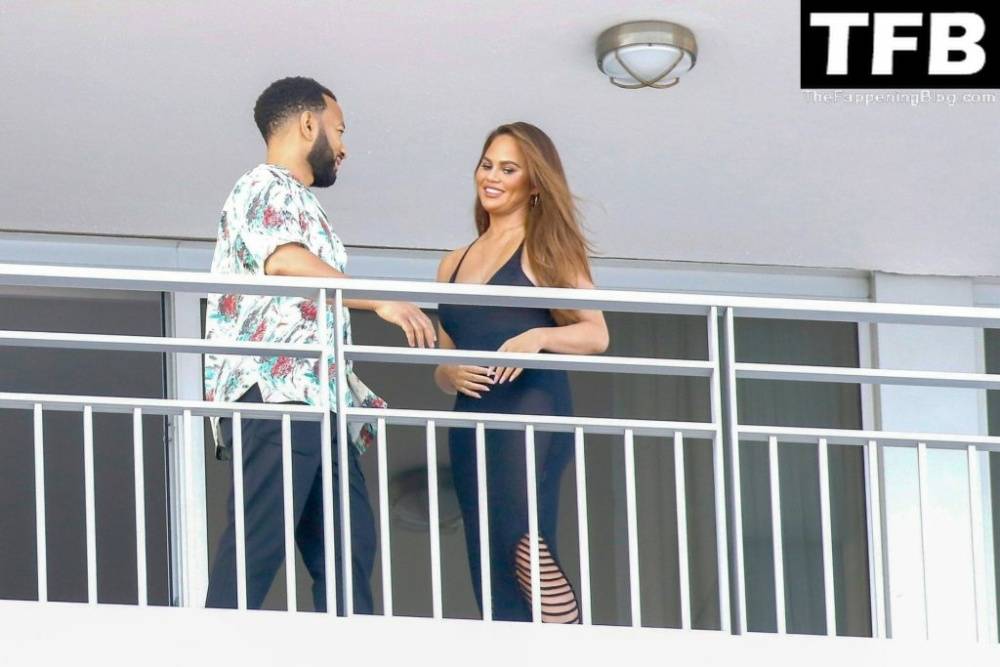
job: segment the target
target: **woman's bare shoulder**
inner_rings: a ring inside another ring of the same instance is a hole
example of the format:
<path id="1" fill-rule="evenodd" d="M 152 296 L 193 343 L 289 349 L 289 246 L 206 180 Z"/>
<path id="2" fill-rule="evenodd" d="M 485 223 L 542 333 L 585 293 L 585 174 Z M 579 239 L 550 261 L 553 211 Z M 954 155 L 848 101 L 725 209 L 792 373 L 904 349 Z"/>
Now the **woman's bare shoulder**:
<path id="1" fill-rule="evenodd" d="M 438 267 L 437 280 L 440 282 L 448 281 L 456 268 L 460 260 L 471 244 L 471 243 L 450 251 L 443 256 Z"/>

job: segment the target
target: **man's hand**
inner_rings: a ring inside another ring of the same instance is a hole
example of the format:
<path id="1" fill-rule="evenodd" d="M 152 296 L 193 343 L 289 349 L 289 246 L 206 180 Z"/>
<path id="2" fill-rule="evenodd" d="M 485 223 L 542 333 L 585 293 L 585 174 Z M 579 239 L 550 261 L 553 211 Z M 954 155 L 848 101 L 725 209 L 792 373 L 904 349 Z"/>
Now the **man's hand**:
<path id="1" fill-rule="evenodd" d="M 406 302 L 380 302 L 375 306 L 374 311 L 379 317 L 388 322 L 397 325 L 404 331 L 409 345 L 425 348 L 434 347 L 436 340 L 436 335 L 431 320 L 414 304 Z"/>

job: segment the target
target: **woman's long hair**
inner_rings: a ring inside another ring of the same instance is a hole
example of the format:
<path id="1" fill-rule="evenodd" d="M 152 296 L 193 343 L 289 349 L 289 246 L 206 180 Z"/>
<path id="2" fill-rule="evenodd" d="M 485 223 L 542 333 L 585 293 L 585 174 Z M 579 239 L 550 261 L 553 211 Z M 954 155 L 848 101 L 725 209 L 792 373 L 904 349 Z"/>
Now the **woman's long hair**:
<path id="1" fill-rule="evenodd" d="M 490 145 L 498 136 L 507 135 L 516 139 L 525 158 L 525 167 L 531 188 L 539 192 L 528 212 L 525 234 L 525 249 L 531 266 L 541 287 L 575 287 L 577 278 L 581 275 L 592 281 L 588 256 L 592 249 L 582 230 L 573 196 L 568 186 L 561 160 L 553 142 L 541 129 L 524 121 L 501 125 L 491 132 L 485 141 L 477 169 Z M 490 216 L 482 205 L 477 192 L 474 212 L 477 231 L 480 236 L 489 228 Z M 577 320 L 572 311 L 552 310 L 558 324 L 569 324 Z"/>

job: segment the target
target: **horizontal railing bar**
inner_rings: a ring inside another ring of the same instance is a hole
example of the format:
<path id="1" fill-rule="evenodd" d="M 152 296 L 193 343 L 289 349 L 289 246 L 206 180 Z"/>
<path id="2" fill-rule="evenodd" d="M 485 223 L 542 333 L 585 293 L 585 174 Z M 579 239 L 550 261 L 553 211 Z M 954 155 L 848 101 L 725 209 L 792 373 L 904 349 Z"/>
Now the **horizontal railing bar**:
<path id="1" fill-rule="evenodd" d="M 446 363 L 493 364 L 499 362 L 526 368 L 550 369 L 705 377 L 711 375 L 711 366 L 707 361 L 555 354 L 531 354 L 442 349 L 352 345 L 344 348 L 347 358 L 356 361 L 432 364 Z M 318 345 L 306 344 L 250 342 L 223 342 L 204 339 L 19 331 L 0 331 L 0 345 L 43 348 L 190 353 L 230 354 L 254 356 L 284 355 L 298 357 L 319 357 L 323 351 Z"/>
<path id="2" fill-rule="evenodd" d="M 364 408 L 349 408 L 347 412 L 348 422 L 370 422 L 378 418 L 384 418 L 387 423 L 395 425 L 422 426 L 432 420 L 440 426 L 475 428 L 477 423 L 483 423 L 486 428 L 500 430 L 523 430 L 525 426 L 532 425 L 536 431 L 573 433 L 577 427 L 589 434 L 609 434 L 622 435 L 625 430 L 633 430 L 636 435 L 655 436 L 671 436 L 678 431 L 687 437 L 710 440 L 715 436 L 715 428 L 711 423 L 615 419 L 560 416 L 525 415 L 398 409 Z"/>
<path id="3" fill-rule="evenodd" d="M 574 370 L 681 376 L 708 377 L 711 373 L 711 365 L 708 361 L 691 360 L 551 354 L 539 355 L 462 350 L 406 348 L 386 346 L 354 346 L 346 347 L 347 358 L 357 361 L 432 364 L 453 362 L 491 364 L 499 362 L 526 368 Z M 200 339 L 40 332 L 0 331 L 0 344 L 25 347 L 189 353 L 242 354 L 256 356 L 284 355 L 299 357 L 318 357 L 321 353 L 320 346 L 307 344 L 271 344 L 260 342 L 222 342 Z M 737 363 L 737 378 L 795 381 L 908 385 L 979 389 L 1000 389 L 1000 375 L 968 373 L 746 363 Z"/>
<path id="4" fill-rule="evenodd" d="M 737 363 L 735 366 L 738 379 L 756 379 L 840 383 L 854 383 L 888 385 L 906 385 L 979 389 L 1000 389 L 1000 375 L 972 373 L 878 369 L 843 367 L 783 365 L 777 364 Z"/>
<path id="5" fill-rule="evenodd" d="M 451 363 L 493 364 L 499 362 L 526 368 L 576 370 L 699 377 L 710 377 L 712 367 L 708 361 L 694 360 L 552 354 L 539 355 L 480 351 L 351 345 L 344 348 L 348 358 L 355 361 L 428 364 Z M 272 344 L 260 342 L 222 342 L 202 339 L 19 331 L 0 331 L 0 344 L 23 347 L 188 353 L 205 353 L 259 356 L 284 355 L 298 357 L 319 357 L 322 351 L 318 344 Z M 745 363 L 736 363 L 737 378 L 743 379 L 926 386 L 977 389 L 1000 389 L 1000 375 L 971 373 Z"/>
<path id="6" fill-rule="evenodd" d="M 406 281 L 285 277 L 245 277 L 212 273 L 54 266 L 0 263 L 0 285 L 210 293 L 241 293 L 314 297 L 318 289 L 342 290 L 350 297 L 464 304 L 607 310 L 612 311 L 707 315 L 711 307 L 733 308 L 738 317 L 896 323 L 981 327 L 1000 327 L 1000 307 L 922 305 L 640 291 L 522 287 Z"/>
<path id="7" fill-rule="evenodd" d="M 302 421 L 321 421 L 323 413 L 322 409 L 307 405 L 272 403 L 262 404 L 161 399 L 18 393 L 0 393 L 0 408 L 31 409 L 37 402 L 45 410 L 68 411 L 81 411 L 89 405 L 95 413 L 132 413 L 135 408 L 141 408 L 144 414 L 164 416 L 179 416 L 189 410 L 193 416 L 208 417 L 231 417 L 233 412 L 240 412 L 244 418 L 280 419 L 285 413 Z"/>
<path id="8" fill-rule="evenodd" d="M 318 345 L 285 343 L 245 342 L 228 342 L 191 338 L 65 333 L 18 331 L 0 331 L 0 345 L 22 347 L 155 352 L 227 354 L 257 356 L 271 356 L 282 355 L 298 357 L 319 357 L 322 351 Z"/>
<path id="9" fill-rule="evenodd" d="M 275 296 L 292 296 L 307 297 L 314 296 L 320 287 L 315 279 L 289 278 L 272 276 L 248 278 L 231 275 L 202 272 L 113 269 L 67 266 L 0 264 L 0 286 L 47 287 L 209 293 L 239 293 Z"/>
<path id="10" fill-rule="evenodd" d="M 822 438 L 828 439 L 828 445 L 863 445 L 870 441 L 876 441 L 880 444 L 898 446 L 915 446 L 921 442 L 937 448 L 965 448 L 970 444 L 985 450 L 1000 451 L 1000 437 L 975 435 L 896 432 L 886 432 L 867 430 L 829 429 L 812 428 L 757 426 L 740 425 L 738 428 L 739 440 L 765 441 L 774 434 L 780 442 L 807 442 L 815 444 Z"/>
<path id="11" fill-rule="evenodd" d="M 502 430 L 520 430 L 530 423 L 539 432 L 571 432 L 580 427 L 585 433 L 606 434 L 621 434 L 629 428 L 639 435 L 672 435 L 678 432 L 689 438 L 712 440 L 716 434 L 712 423 L 558 416 L 368 408 L 351 408 L 346 411 L 350 422 L 370 422 L 381 418 L 394 425 L 423 425 L 430 419 L 442 425 L 474 428 L 480 421 L 488 428 Z M 182 400 L 0 392 L 0 409 L 33 409 L 37 403 L 43 410 L 81 411 L 88 405 L 97 413 L 131 413 L 138 407 L 145 414 L 164 416 L 182 415 L 186 410 L 199 417 L 228 417 L 238 411 L 246 418 L 280 419 L 284 413 L 302 421 L 321 421 L 323 409 L 308 405 L 265 403 L 260 404 Z M 804 439 L 811 442 L 825 437 L 831 445 L 862 445 L 871 440 L 905 446 L 925 442 L 928 446 L 964 448 L 969 445 L 1000 452 L 1000 437 L 958 434 L 942 434 L 742 425 L 737 427 L 741 440 L 765 441 L 773 434 L 781 441 L 791 442 Z"/>
<path id="12" fill-rule="evenodd" d="M 713 367 L 708 361 L 630 357 L 595 356 L 563 354 L 532 354 L 446 349 L 351 345 L 344 348 L 348 359 L 355 361 L 428 364 L 455 363 L 508 366 L 539 369 L 576 370 L 683 376 L 710 377 Z"/>

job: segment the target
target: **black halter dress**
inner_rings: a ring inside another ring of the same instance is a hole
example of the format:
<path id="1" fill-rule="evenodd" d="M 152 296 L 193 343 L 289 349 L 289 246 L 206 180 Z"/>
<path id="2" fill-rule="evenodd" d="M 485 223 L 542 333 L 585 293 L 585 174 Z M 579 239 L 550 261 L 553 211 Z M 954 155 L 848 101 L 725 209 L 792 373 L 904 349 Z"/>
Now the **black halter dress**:
<path id="1" fill-rule="evenodd" d="M 515 551 L 528 530 L 528 519 L 524 432 L 520 430 L 486 430 L 486 446 L 492 602 L 494 619 L 531 621 L 531 607 L 520 588 L 515 572 Z M 540 308 L 440 304 L 439 321 L 458 349 L 495 351 L 507 340 L 530 329 L 558 326 L 549 310 Z M 566 371 L 526 369 L 515 381 L 494 385 L 478 399 L 458 393 L 453 410 L 471 412 L 568 416 L 573 412 L 569 382 Z M 462 509 L 473 585 L 477 600 L 482 608 L 475 430 L 466 428 L 452 428 L 448 436 L 455 490 Z M 557 560 L 556 533 L 560 481 L 564 470 L 573 457 L 572 434 L 535 431 L 535 439 L 539 531 L 553 557 Z M 486 284 L 493 285 L 534 286 L 522 269 L 523 243 Z M 465 255 L 449 280 L 454 282 Z"/>

